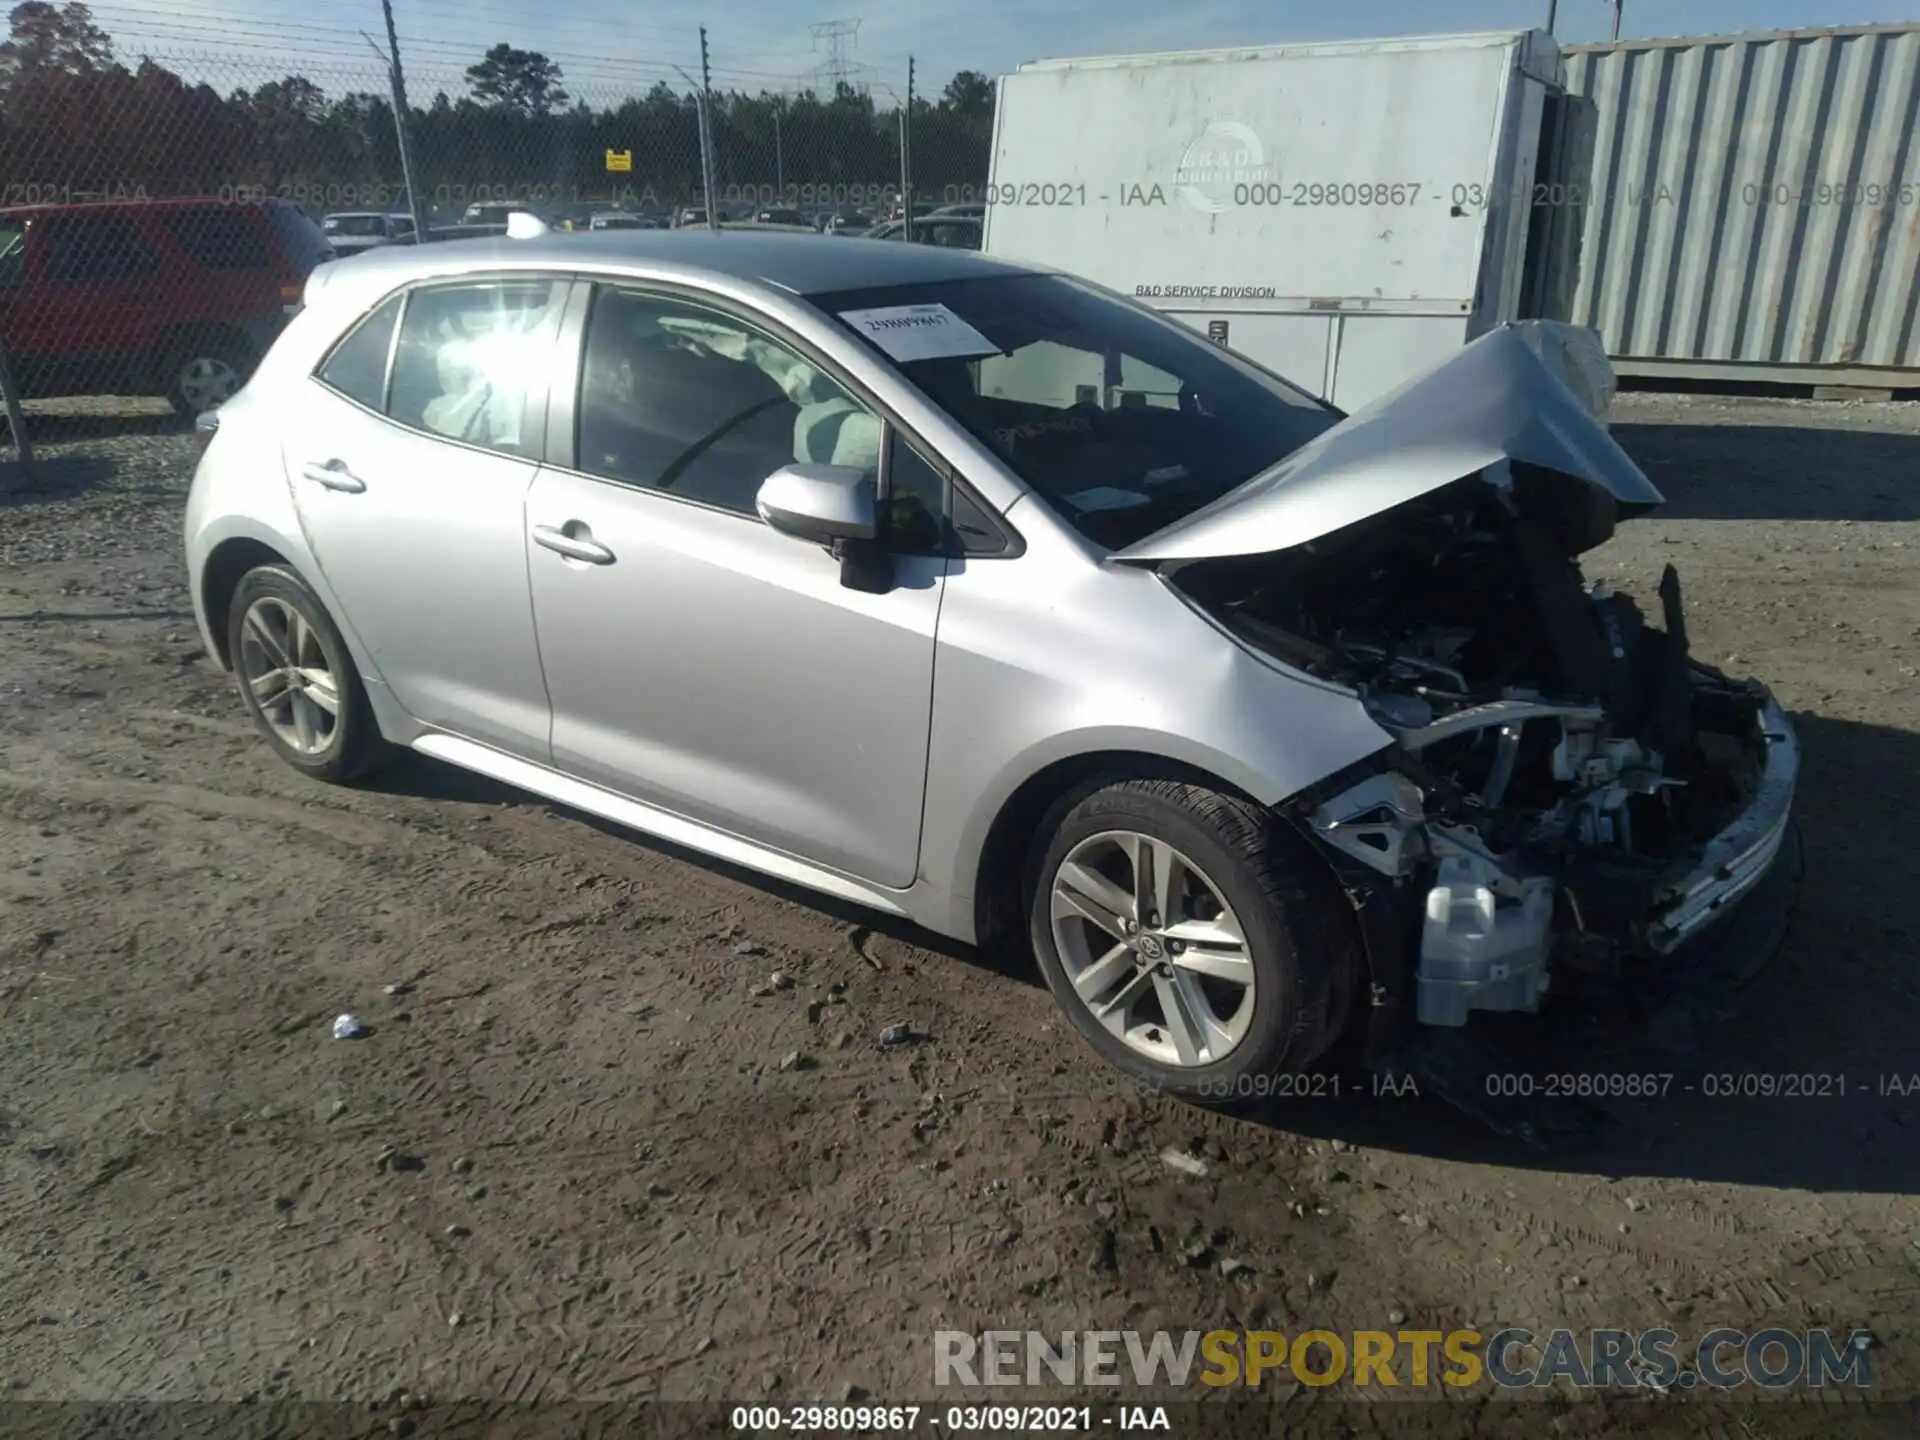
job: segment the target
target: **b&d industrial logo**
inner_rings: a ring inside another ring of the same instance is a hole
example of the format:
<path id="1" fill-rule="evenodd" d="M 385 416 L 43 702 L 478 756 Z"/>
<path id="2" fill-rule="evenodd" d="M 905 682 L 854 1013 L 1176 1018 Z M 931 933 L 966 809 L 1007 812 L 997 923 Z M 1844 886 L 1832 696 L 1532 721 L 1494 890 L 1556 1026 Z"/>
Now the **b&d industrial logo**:
<path id="1" fill-rule="evenodd" d="M 1234 195 L 1234 186 L 1263 185 L 1278 181 L 1278 171 L 1270 165 L 1262 142 L 1255 131 L 1242 122 L 1215 120 L 1186 147 L 1175 175 L 1175 189 L 1182 202 L 1203 215 L 1218 215 L 1225 210 Z"/>

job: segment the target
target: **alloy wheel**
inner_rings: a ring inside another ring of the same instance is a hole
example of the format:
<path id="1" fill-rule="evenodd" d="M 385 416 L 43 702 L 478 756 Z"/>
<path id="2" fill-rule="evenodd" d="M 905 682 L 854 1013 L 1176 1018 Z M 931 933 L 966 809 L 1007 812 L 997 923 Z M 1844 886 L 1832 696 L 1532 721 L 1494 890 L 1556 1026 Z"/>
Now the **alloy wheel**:
<path id="1" fill-rule="evenodd" d="M 244 683 L 274 734 L 296 754 L 316 756 L 327 749 L 339 724 L 340 690 L 316 631 L 292 604 L 277 597 L 264 597 L 253 602 L 244 618 L 239 668 Z"/>
<path id="2" fill-rule="evenodd" d="M 1255 971 L 1244 929 L 1214 882 L 1188 857 L 1162 840 L 1133 831 L 1108 831 L 1080 840 L 1060 862 L 1052 881 L 1050 913 L 1054 945 L 1076 998 L 1107 1030 L 1140 1055 L 1162 1065 L 1191 1068 L 1219 1063 L 1246 1038 L 1254 1011 Z"/>

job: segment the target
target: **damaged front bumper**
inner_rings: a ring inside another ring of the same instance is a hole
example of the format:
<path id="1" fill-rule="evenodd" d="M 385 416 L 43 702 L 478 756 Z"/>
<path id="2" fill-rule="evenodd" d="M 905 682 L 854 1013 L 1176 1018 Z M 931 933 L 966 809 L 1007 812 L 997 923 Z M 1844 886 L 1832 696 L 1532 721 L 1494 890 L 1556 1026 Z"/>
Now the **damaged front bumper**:
<path id="1" fill-rule="evenodd" d="M 1746 808 L 1703 848 L 1702 852 L 1662 884 L 1660 907 L 1647 929 L 1646 942 L 1657 953 L 1669 955 L 1741 900 L 1764 878 L 1779 855 L 1789 828 L 1800 763 L 1800 747 L 1791 723 L 1771 695 L 1767 694 L 1759 718 L 1767 753 L 1761 775 Z"/>
<path id="2" fill-rule="evenodd" d="M 1376 771 L 1307 811 L 1308 826 L 1352 878 L 1372 871 L 1368 884 L 1349 883 L 1349 893 L 1400 915 L 1396 925 L 1383 928 L 1376 912 L 1369 943 L 1393 943 L 1401 957 L 1376 956 L 1374 997 L 1412 988 L 1415 1018 L 1426 1026 L 1461 1027 L 1473 1011 L 1534 1011 L 1550 989 L 1554 960 L 1597 948 L 1654 962 L 1667 959 L 1732 912 L 1772 869 L 1788 836 L 1801 756 L 1793 727 L 1770 693 L 1756 684 L 1748 687 L 1758 705 L 1753 734 L 1765 748 L 1744 802 L 1723 828 L 1666 867 L 1608 887 L 1606 915 L 1598 914 L 1577 863 L 1573 871 L 1526 855 L 1492 850 L 1472 823 L 1437 815 L 1420 783 L 1397 767 Z M 1578 708 L 1505 702 L 1401 737 L 1400 764 L 1416 772 L 1419 750 L 1468 724 L 1513 726 L 1531 719 L 1591 719 Z"/>

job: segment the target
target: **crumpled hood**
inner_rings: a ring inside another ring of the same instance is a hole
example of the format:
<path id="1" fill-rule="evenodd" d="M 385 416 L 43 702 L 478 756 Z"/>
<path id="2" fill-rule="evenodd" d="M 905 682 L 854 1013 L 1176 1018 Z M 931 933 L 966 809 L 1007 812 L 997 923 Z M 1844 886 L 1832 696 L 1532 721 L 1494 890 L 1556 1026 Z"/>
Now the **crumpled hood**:
<path id="1" fill-rule="evenodd" d="M 1504 460 L 1528 464 L 1604 490 L 1631 514 L 1659 505 L 1665 497 L 1516 330 L 1504 326 L 1472 342 L 1434 369 L 1378 399 L 1203 509 L 1116 553 L 1118 561 L 1155 562 L 1261 554 L 1303 544 L 1422 496 Z"/>

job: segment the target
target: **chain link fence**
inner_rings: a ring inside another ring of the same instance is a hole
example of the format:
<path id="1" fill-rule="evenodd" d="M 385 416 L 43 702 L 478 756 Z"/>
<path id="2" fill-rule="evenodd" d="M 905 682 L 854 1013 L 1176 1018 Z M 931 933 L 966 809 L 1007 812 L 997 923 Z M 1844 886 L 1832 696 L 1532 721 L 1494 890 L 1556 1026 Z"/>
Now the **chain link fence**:
<path id="1" fill-rule="evenodd" d="M 10 37 L 0 47 L 0 367 L 36 414 L 115 409 L 73 397 L 140 397 L 191 417 L 231 395 L 285 322 L 314 267 L 382 244 L 446 242 L 502 232 L 508 212 L 524 208 L 564 230 L 781 223 L 846 235 L 877 226 L 892 237 L 977 247 L 980 222 L 928 213 L 969 202 L 985 188 L 992 124 L 991 87 L 978 76 L 959 75 L 936 96 L 912 94 L 912 82 L 745 88 L 701 83 L 699 62 L 624 76 L 612 61 L 580 68 L 504 44 L 477 47 L 465 65 L 439 45 L 422 63 L 401 52 L 406 124 L 396 125 L 395 80 L 383 48 L 366 38 L 364 60 L 338 45 L 302 60 L 302 26 L 288 25 L 284 48 L 146 50 L 131 59 L 82 5 L 27 3 L 12 8 Z"/>

